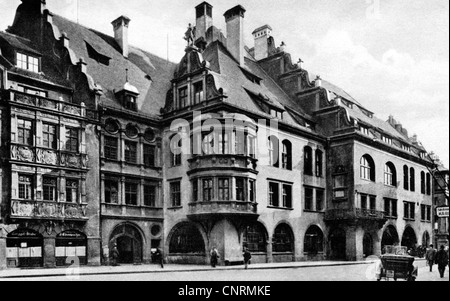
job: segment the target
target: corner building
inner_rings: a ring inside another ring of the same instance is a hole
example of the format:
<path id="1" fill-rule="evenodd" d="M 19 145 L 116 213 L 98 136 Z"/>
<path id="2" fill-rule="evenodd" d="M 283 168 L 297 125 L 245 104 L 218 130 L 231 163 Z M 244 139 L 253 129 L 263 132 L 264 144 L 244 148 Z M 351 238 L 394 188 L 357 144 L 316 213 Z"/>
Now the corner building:
<path id="1" fill-rule="evenodd" d="M 239 5 L 225 12 L 226 35 L 214 25 L 211 5 L 204 1 L 195 8 L 195 32 L 191 27 L 185 35 L 188 45 L 178 65 L 128 44 L 128 31 L 132 30 L 132 20 L 123 15 L 112 21 L 112 35 L 101 33 L 51 13 L 43 0 L 22 0 L 13 25 L 5 32 L 0 32 L 1 131 L 2 137 L 11 137 L 11 141 L 0 145 L 2 161 L 0 245 L 0 267 L 65 265 L 68 258 L 81 257 L 84 264 L 109 264 L 109 250 L 116 243 L 120 253 L 119 263 L 151 263 L 154 249 L 161 246 L 167 262 L 208 264 L 212 247 L 219 249 L 221 265 L 241 264 L 243 247 L 251 250 L 253 262 L 283 262 L 307 260 L 360 260 L 371 255 L 381 255 L 384 245 L 401 244 L 412 248 L 430 243 L 432 204 L 431 162 L 427 159 L 425 148 L 392 117 L 383 121 L 343 90 L 304 69 L 300 61 L 294 64 L 284 42 L 277 48 L 270 24 L 253 30 L 254 44 L 251 49 L 244 44 L 246 9 Z"/>

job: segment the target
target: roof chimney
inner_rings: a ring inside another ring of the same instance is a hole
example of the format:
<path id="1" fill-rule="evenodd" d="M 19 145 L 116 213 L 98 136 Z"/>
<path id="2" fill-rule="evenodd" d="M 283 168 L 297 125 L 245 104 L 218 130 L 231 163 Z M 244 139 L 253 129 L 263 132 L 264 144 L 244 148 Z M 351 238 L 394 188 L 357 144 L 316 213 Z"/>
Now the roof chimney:
<path id="1" fill-rule="evenodd" d="M 322 87 L 322 80 L 320 76 L 317 76 L 315 80 L 315 87 Z"/>
<path id="2" fill-rule="evenodd" d="M 254 37 L 255 45 L 255 54 L 254 56 L 257 61 L 267 58 L 269 55 L 269 39 L 271 35 L 272 29 L 269 25 L 265 25 L 263 26 L 258 28 L 252 33 Z"/>
<path id="3" fill-rule="evenodd" d="M 209 3 L 205 2 L 202 3 L 195 7 L 196 11 L 196 39 L 203 38 L 206 42 L 206 34 L 209 28 L 213 26 L 212 9 L 213 8 Z"/>
<path id="4" fill-rule="evenodd" d="M 129 52 L 128 34 L 128 30 L 129 22 L 131 21 L 128 17 L 124 16 L 122 16 L 114 20 L 111 24 L 113 25 L 114 31 L 114 35 L 115 39 L 121 48 L 122 49 L 122 53 L 124 57 L 128 58 Z"/>
<path id="5" fill-rule="evenodd" d="M 233 8 L 229 10 L 224 14 L 227 26 L 227 46 L 228 50 L 239 63 L 242 66 L 244 62 L 244 15 L 246 11 L 241 5 L 238 5 Z"/>

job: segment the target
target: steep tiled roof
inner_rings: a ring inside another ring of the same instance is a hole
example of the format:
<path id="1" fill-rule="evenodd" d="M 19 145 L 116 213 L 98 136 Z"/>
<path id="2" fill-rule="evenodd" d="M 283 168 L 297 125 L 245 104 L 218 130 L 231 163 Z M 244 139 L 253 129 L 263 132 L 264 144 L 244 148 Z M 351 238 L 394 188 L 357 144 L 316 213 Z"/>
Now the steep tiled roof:
<path id="1" fill-rule="evenodd" d="M 222 88 L 227 96 L 225 102 L 248 111 L 260 114 L 265 114 L 265 113 L 251 95 L 262 95 L 273 106 L 279 108 L 284 108 L 287 106 L 291 108 L 296 108 L 300 114 L 304 115 L 309 119 L 313 118 L 306 115 L 298 106 L 275 82 L 258 64 L 248 57 L 244 58 L 244 63 L 241 67 L 224 46 L 220 42 L 216 41 L 208 45 L 203 54 L 204 59 L 210 63 L 210 67 L 216 81 L 217 88 Z M 299 123 L 289 114 L 284 114 L 283 122 L 292 126 L 298 127 Z M 245 75 L 245 71 L 253 75 L 261 80 L 260 84 L 253 82 Z"/>
<path id="2" fill-rule="evenodd" d="M 24 38 L 8 33 L 0 31 L 0 39 L 1 39 L 5 41 L 12 47 L 18 49 L 23 50 L 32 54 L 37 54 L 35 55 L 41 56 L 42 54 L 36 50 L 32 42 Z"/>
<path id="3" fill-rule="evenodd" d="M 126 69 L 128 69 L 128 77 L 130 84 L 137 88 L 140 94 L 138 100 L 138 107 L 141 113 L 155 116 L 160 114 L 160 109 L 164 107 L 166 95 L 171 86 L 170 80 L 172 79 L 175 64 L 135 47 L 130 46 L 129 55 L 128 59 L 123 56 L 119 46 L 113 37 L 104 34 L 88 28 L 66 19 L 57 15 L 53 15 L 53 24 L 58 28 L 61 33 L 65 32 L 70 41 L 69 47 L 74 53 L 78 59 L 82 57 L 87 64 L 87 73 L 93 78 L 94 82 L 102 88 L 104 95 L 101 99 L 103 103 L 109 106 L 123 108 L 116 99 L 115 93 L 123 87 L 126 81 Z M 108 65 L 99 62 L 94 58 L 90 58 L 87 44 L 93 48 L 104 57 L 110 58 Z"/>

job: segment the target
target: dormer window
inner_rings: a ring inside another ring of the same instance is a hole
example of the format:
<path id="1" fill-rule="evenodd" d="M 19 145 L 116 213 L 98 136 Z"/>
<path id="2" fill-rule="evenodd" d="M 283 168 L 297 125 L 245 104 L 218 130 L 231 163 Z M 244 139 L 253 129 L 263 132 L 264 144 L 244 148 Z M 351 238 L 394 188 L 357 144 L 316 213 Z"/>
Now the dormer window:
<path id="1" fill-rule="evenodd" d="M 270 115 L 275 118 L 277 118 L 282 120 L 283 118 L 283 112 L 273 109 L 270 109 Z"/>
<path id="2" fill-rule="evenodd" d="M 16 58 L 16 66 L 21 69 L 26 70 L 37 73 L 39 72 L 39 58 L 28 55 L 21 53 L 18 52 Z"/>
<path id="3" fill-rule="evenodd" d="M 194 91 L 194 95 L 193 104 L 198 104 L 203 101 L 204 91 L 203 86 L 203 82 L 202 81 L 195 83 L 193 86 Z"/>
<path id="4" fill-rule="evenodd" d="M 411 147 L 405 144 L 402 144 L 402 148 L 404 151 L 411 152 Z"/>
<path id="5" fill-rule="evenodd" d="M 367 136 L 369 136 L 369 128 L 362 126 L 360 126 L 359 129 L 361 133 Z"/>
<path id="6" fill-rule="evenodd" d="M 421 158 L 423 159 L 427 159 L 427 153 L 425 152 L 421 152 L 420 155 Z"/>
<path id="7" fill-rule="evenodd" d="M 124 104 L 126 109 L 130 110 L 137 111 L 137 100 L 135 96 L 130 95 L 126 95 L 125 98 L 125 102 Z"/>
<path id="8" fill-rule="evenodd" d="M 392 139 L 386 136 L 382 136 L 382 141 L 387 144 L 392 145 L 393 143 Z"/>
<path id="9" fill-rule="evenodd" d="M 178 90 L 178 103 L 179 107 L 177 108 L 181 109 L 187 106 L 188 98 L 188 91 L 187 87 L 183 87 Z"/>

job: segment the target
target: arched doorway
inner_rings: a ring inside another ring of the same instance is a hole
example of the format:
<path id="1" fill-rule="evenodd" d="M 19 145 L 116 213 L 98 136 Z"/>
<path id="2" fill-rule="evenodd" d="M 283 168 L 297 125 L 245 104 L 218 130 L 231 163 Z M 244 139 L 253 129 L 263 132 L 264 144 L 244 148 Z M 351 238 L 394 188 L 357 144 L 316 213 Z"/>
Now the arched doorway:
<path id="1" fill-rule="evenodd" d="M 274 262 L 289 262 L 294 260 L 294 236 L 293 232 L 291 228 L 288 224 L 282 223 L 277 226 L 272 237 L 272 246 L 273 256 Z"/>
<path id="2" fill-rule="evenodd" d="M 33 230 L 27 229 L 19 229 L 8 234 L 6 239 L 7 247 L 7 261 L 8 267 L 43 267 L 43 239 L 42 235 L 37 232 Z"/>
<path id="3" fill-rule="evenodd" d="M 407 226 L 404 231 L 402 238 L 401 244 L 402 246 L 406 246 L 408 249 L 412 249 L 415 250 L 417 243 L 417 238 L 415 233 L 412 227 Z"/>
<path id="4" fill-rule="evenodd" d="M 391 225 L 388 225 L 382 235 L 381 248 L 383 254 L 385 251 L 385 246 L 398 245 L 399 243 L 399 237 L 397 231 L 395 227 Z"/>
<path id="5" fill-rule="evenodd" d="M 56 238 L 56 248 L 55 253 L 57 266 L 71 265 L 73 260 L 80 265 L 87 265 L 87 240 L 86 235 L 78 231 L 74 230 L 70 230 L 60 233 Z"/>
<path id="6" fill-rule="evenodd" d="M 315 225 L 309 227 L 305 234 L 304 245 L 304 253 L 306 253 L 309 255 L 315 255 L 321 252 L 323 252 L 324 247 L 323 246 L 324 237 L 323 233 L 319 227 Z"/>
<path id="7" fill-rule="evenodd" d="M 346 235 L 345 231 L 339 228 L 335 228 L 331 233 L 329 237 L 330 245 L 330 259 L 337 260 L 346 260 Z"/>
<path id="8" fill-rule="evenodd" d="M 142 262 L 142 257 L 143 241 L 142 236 L 139 230 L 134 225 L 128 224 L 121 224 L 115 228 L 111 235 L 110 242 L 110 249 L 112 249 L 113 245 L 116 244 L 119 252 L 118 262 L 125 264 L 137 264 Z"/>
<path id="9" fill-rule="evenodd" d="M 198 254 L 205 255 L 205 244 L 202 236 L 200 232 L 194 224 L 188 223 L 183 223 L 176 228 L 171 236 L 169 246 L 169 254 Z"/>
<path id="10" fill-rule="evenodd" d="M 363 240 L 363 249 L 364 257 L 367 257 L 374 254 L 373 249 L 373 241 L 372 237 L 369 233 L 365 233 Z"/>

